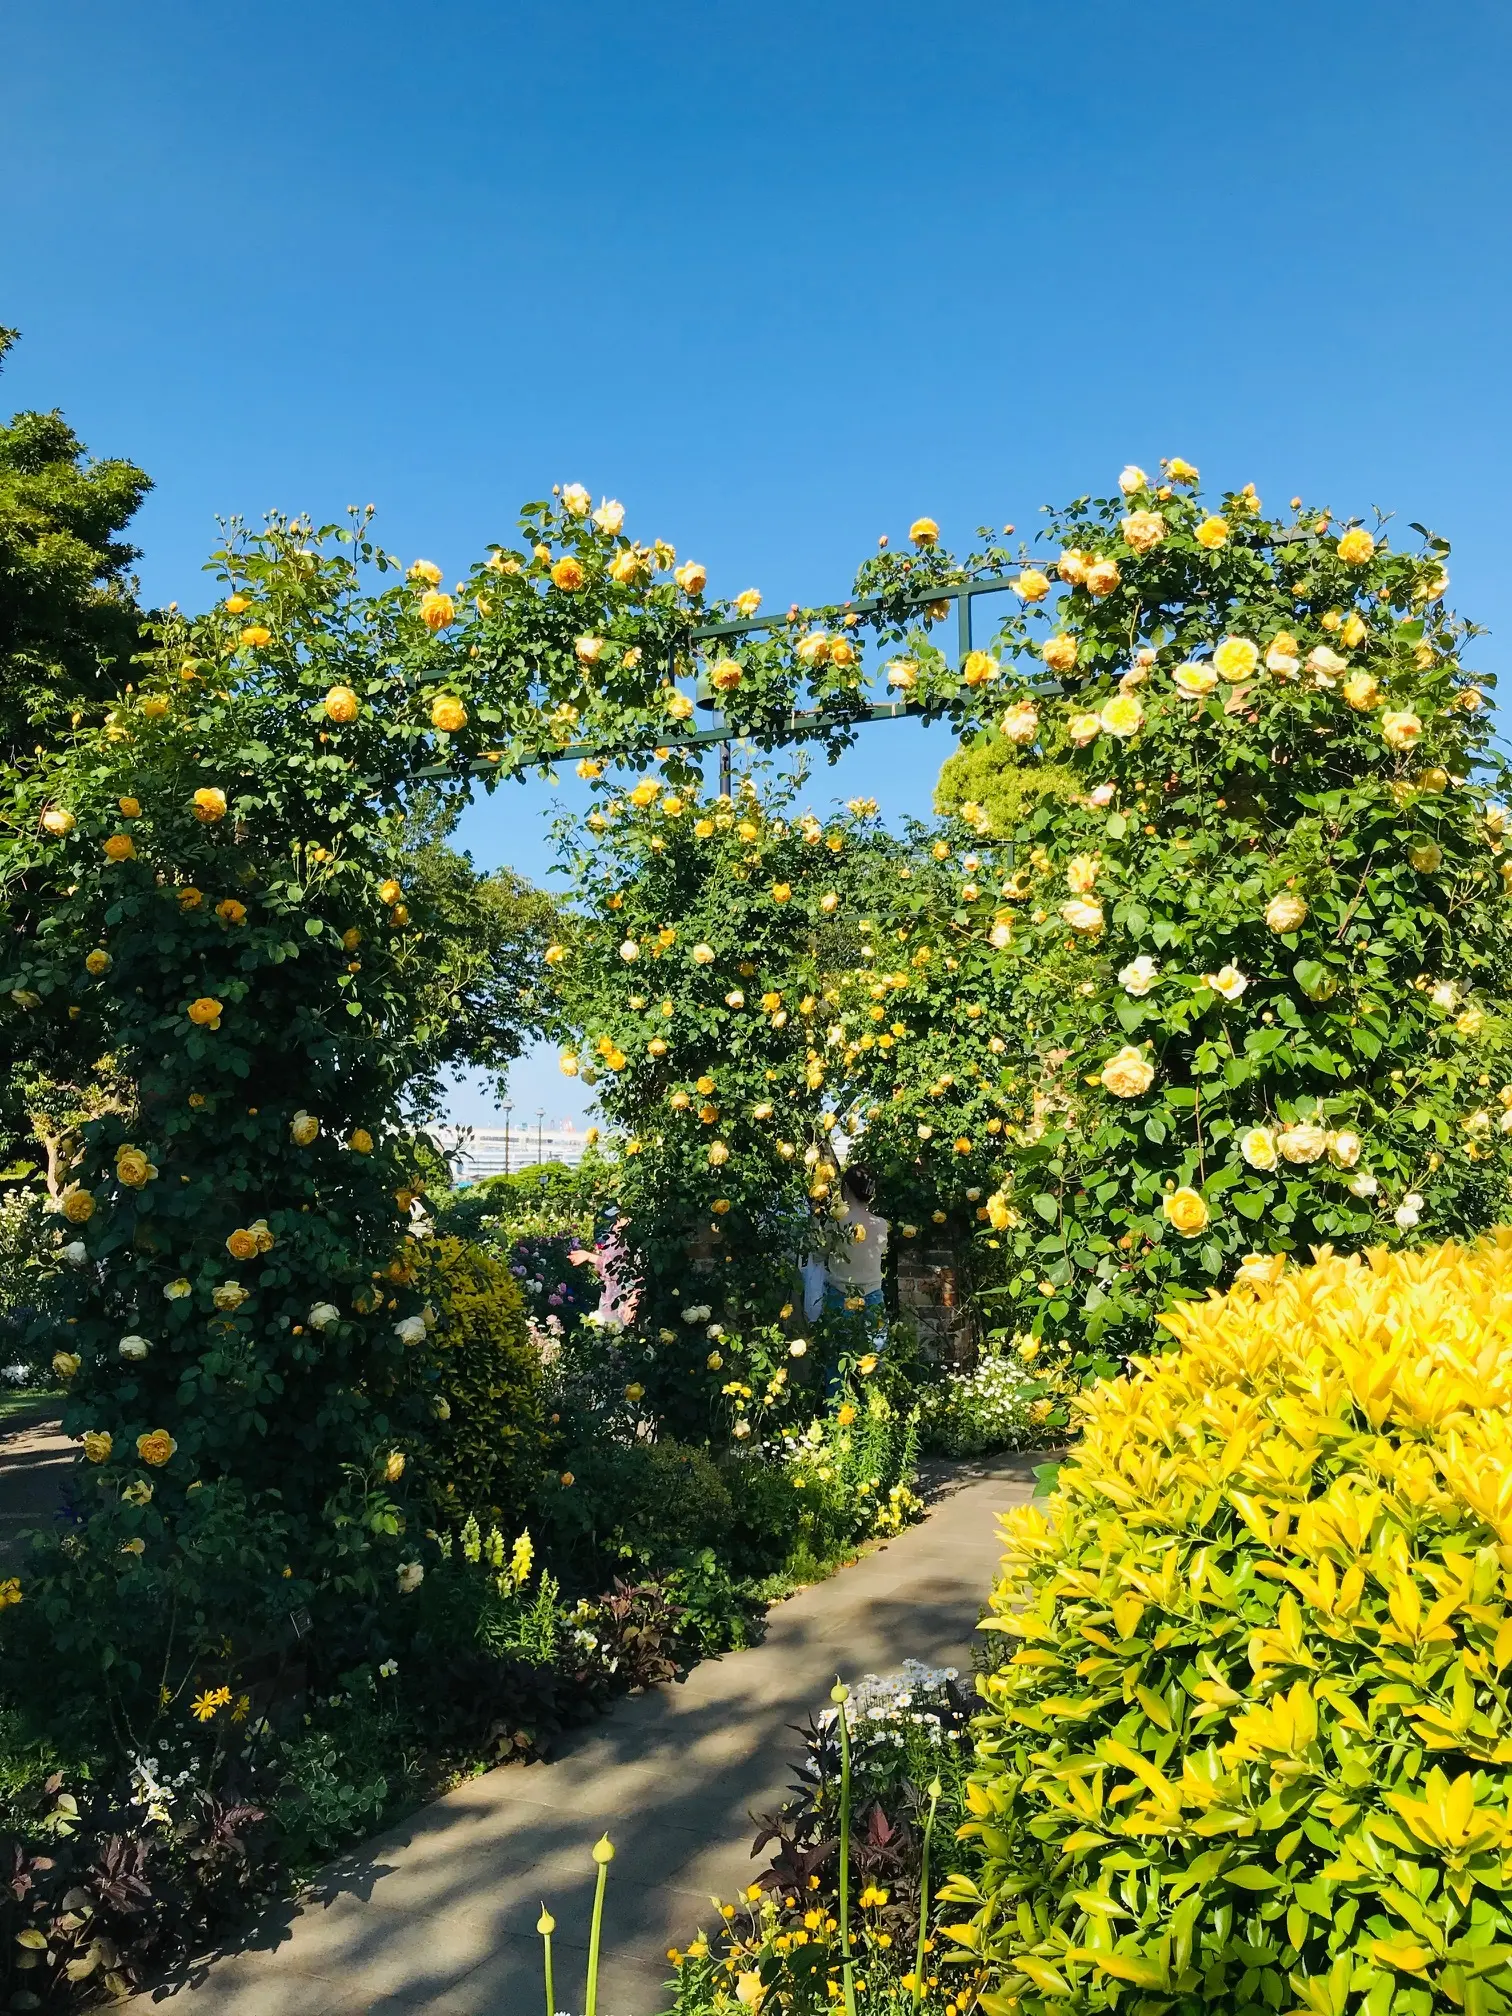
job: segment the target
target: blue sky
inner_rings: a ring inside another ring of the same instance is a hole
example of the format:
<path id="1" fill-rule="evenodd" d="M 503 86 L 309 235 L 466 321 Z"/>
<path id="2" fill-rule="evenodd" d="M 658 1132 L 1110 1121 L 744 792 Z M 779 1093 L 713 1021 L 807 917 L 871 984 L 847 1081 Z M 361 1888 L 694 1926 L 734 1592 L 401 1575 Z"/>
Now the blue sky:
<path id="1" fill-rule="evenodd" d="M 25 333 L 0 386 L 0 404 L 63 408 L 96 452 L 129 454 L 157 479 L 138 526 L 145 593 L 196 605 L 217 514 L 377 502 L 387 543 L 457 572 L 555 480 L 622 497 L 638 536 L 664 535 L 708 565 L 715 593 L 759 585 L 772 605 L 843 595 L 857 560 L 924 510 L 963 544 L 979 521 L 1033 528 L 1040 503 L 1107 486 L 1124 461 L 1188 455 L 1212 484 L 1422 520 L 1455 541 L 1453 600 L 1491 628 L 1477 663 L 1504 672 L 1511 592 L 1506 569 L 1510 155 L 1504 106 L 1512 17 L 1492 0 L 1357 7 L 1084 4 L 1075 9 L 880 0 L 756 8 L 713 0 L 557 9 L 271 0 L 240 14 L 179 0 L 54 0 L 7 11 L 0 37 L 8 116 L 0 133 L 0 319 Z M 890 724 L 814 785 L 815 797 L 866 790 L 892 811 L 925 810 L 946 739 Z M 544 873 L 548 791 L 532 784 L 475 808 L 464 834 L 479 860 Z M 528 1064 L 512 1088 L 521 1105 L 572 1112 L 571 1090 L 545 1062 Z"/>

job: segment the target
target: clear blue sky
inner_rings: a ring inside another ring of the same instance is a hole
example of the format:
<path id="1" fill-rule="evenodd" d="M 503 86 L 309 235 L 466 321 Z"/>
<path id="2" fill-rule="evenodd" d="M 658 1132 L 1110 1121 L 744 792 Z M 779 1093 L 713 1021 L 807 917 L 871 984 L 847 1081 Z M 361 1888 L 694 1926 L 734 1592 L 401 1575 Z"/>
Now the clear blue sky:
<path id="1" fill-rule="evenodd" d="M 1511 14 L 1495 0 L 1357 6 L 1086 3 L 1074 8 L 844 0 L 759 8 L 716 0 L 562 8 L 271 0 L 239 13 L 184 0 L 46 0 L 0 21 L 6 119 L 0 131 L 0 318 L 25 333 L 0 386 L 0 405 L 62 406 L 96 452 L 129 454 L 157 480 L 138 527 L 147 596 L 196 604 L 216 514 L 377 502 L 388 544 L 455 570 L 512 527 L 516 503 L 569 479 L 624 499 L 637 535 L 661 534 L 708 564 L 715 593 L 759 585 L 772 603 L 835 597 L 877 537 L 926 510 L 963 543 L 978 521 L 1033 528 L 1039 503 L 1106 486 L 1123 462 L 1186 454 L 1217 489 L 1253 480 L 1268 501 L 1301 492 L 1342 512 L 1391 507 L 1452 537 L 1454 600 L 1493 629 L 1478 662 L 1504 672 L 1511 592 L 1507 570 Z M 925 810 L 945 741 L 888 725 L 815 790 L 870 791 L 891 811 Z M 543 873 L 545 790 L 532 785 L 477 809 L 464 832 L 478 859 Z M 522 1106 L 573 1111 L 565 1081 L 531 1064 L 514 1087 Z"/>

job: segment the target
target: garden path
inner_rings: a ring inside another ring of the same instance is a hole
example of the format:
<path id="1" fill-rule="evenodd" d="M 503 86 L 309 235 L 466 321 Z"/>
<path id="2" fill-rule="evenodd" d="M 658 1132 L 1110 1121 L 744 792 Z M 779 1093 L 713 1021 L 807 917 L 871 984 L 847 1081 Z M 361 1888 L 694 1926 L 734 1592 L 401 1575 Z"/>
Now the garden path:
<path id="1" fill-rule="evenodd" d="M 466 1783 L 332 1866 L 302 1903 L 269 1914 L 237 1949 L 212 1958 L 132 2003 L 139 2016 L 192 2004 L 193 2016 L 496 2016 L 542 2016 L 540 1942 L 533 1929 L 544 1898 L 556 1918 L 557 2007 L 580 2010 L 595 1840 L 607 1830 L 617 1850 L 608 1881 L 599 2005 L 605 2016 L 651 2016 L 668 2006 L 666 1949 L 714 1922 L 712 1895 L 729 1897 L 753 1877 L 751 1816 L 780 1802 L 799 1746 L 794 1730 L 825 1698 L 835 1678 L 896 1669 L 906 1657 L 968 1668 L 972 1637 L 999 1554 L 996 1514 L 1031 1497 L 1036 1456 L 1025 1453 L 956 1466 L 935 1478 L 927 1519 L 838 1573 L 773 1607 L 761 1645 L 700 1664 L 684 1682 L 620 1702 L 604 1719 L 572 1736 L 549 1764 L 505 1766 Z"/>

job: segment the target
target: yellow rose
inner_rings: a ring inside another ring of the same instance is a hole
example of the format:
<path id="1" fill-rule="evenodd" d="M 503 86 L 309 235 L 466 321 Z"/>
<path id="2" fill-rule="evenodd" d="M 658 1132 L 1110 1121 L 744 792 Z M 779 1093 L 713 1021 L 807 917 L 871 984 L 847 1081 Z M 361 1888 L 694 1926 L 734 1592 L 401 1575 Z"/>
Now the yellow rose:
<path id="1" fill-rule="evenodd" d="M 578 592 L 584 585 L 585 573 L 581 564 L 573 556 L 565 555 L 550 568 L 550 579 L 558 589 L 568 593 Z"/>
<path id="2" fill-rule="evenodd" d="M 259 1243 L 255 1234 L 247 1229 L 239 1228 L 226 1237 L 225 1245 L 232 1257 L 240 1261 L 250 1260 L 258 1255 Z"/>
<path id="3" fill-rule="evenodd" d="M 1407 851 L 1410 864 L 1418 873 L 1427 874 L 1435 873 L 1442 866 L 1443 856 L 1441 848 L 1434 842 L 1423 842 L 1409 846 Z"/>
<path id="4" fill-rule="evenodd" d="M 1361 528 L 1354 528 L 1345 532 L 1339 540 L 1336 549 L 1340 559 L 1350 565 L 1363 565 L 1371 559 L 1375 550 L 1375 542 L 1372 536 Z"/>
<path id="5" fill-rule="evenodd" d="M 1148 1090 L 1155 1077 L 1154 1066 L 1139 1047 L 1127 1045 L 1106 1062 L 1100 1074 L 1100 1081 L 1106 1090 L 1120 1098 L 1128 1099 L 1138 1097 Z"/>
<path id="6" fill-rule="evenodd" d="M 833 914 L 838 907 L 840 898 L 836 892 L 827 892 L 821 897 L 819 908 L 826 914 Z"/>
<path id="7" fill-rule="evenodd" d="M 1221 641 L 1214 652 L 1213 665 L 1220 677 L 1231 683 L 1238 683 L 1253 674 L 1259 662 L 1259 648 L 1253 641 L 1242 637 L 1228 636 Z"/>
<path id="8" fill-rule="evenodd" d="M 574 1053 L 566 1052 L 559 1055 L 559 1069 L 563 1074 L 573 1078 L 578 1075 L 580 1068 L 580 1060 Z"/>
<path id="9" fill-rule="evenodd" d="M 169 703 L 166 697 L 158 695 L 144 696 L 140 704 L 143 716 L 148 719 L 161 719 L 169 712 Z"/>
<path id="10" fill-rule="evenodd" d="M 435 589 L 428 589 L 420 598 L 419 611 L 422 620 L 431 634 L 437 634 L 455 621 L 455 605 L 451 596 Z"/>
<path id="11" fill-rule="evenodd" d="M 1106 558 L 1094 562 L 1086 568 L 1084 583 L 1087 590 L 1094 598 L 1101 599 L 1109 595 L 1120 585 L 1121 575 L 1116 561 Z"/>
<path id="12" fill-rule="evenodd" d="M 573 516 L 582 517 L 588 513 L 591 503 L 590 493 L 580 484 L 568 484 L 562 488 L 561 498 L 564 509 Z"/>
<path id="13" fill-rule="evenodd" d="M 335 723 L 344 725 L 357 720 L 360 704 L 357 694 L 350 686 L 338 685 L 332 687 L 326 695 L 324 704 L 327 717 Z"/>
<path id="14" fill-rule="evenodd" d="M 1341 640 L 1347 649 L 1355 649 L 1364 639 L 1367 633 L 1367 626 L 1357 612 L 1351 612 L 1342 627 L 1340 634 Z"/>
<path id="15" fill-rule="evenodd" d="M 78 1353 L 59 1351 L 53 1355 L 51 1362 L 52 1368 L 56 1376 L 66 1381 L 75 1376 L 81 1367 L 82 1359 Z"/>
<path id="16" fill-rule="evenodd" d="M 271 640 L 271 633 L 265 626 L 254 624 L 241 630 L 239 642 L 244 646 L 253 649 L 258 649 L 267 645 Z"/>
<path id="17" fill-rule="evenodd" d="M 1073 894 L 1088 895 L 1094 890 L 1101 868 L 1100 856 L 1080 854 L 1071 858 L 1067 865 L 1067 883 Z"/>
<path id="18" fill-rule="evenodd" d="M 711 669 L 709 676 L 711 685 L 720 692 L 730 692 L 735 690 L 741 685 L 743 678 L 742 668 L 736 660 L 726 658 L 717 661 Z"/>
<path id="19" fill-rule="evenodd" d="M 702 593 L 707 581 L 706 569 L 698 562 L 688 561 L 674 569 L 674 581 L 689 597 Z"/>
<path id="20" fill-rule="evenodd" d="M 1147 553 L 1162 541 L 1166 532 L 1166 522 L 1160 513 L 1148 510 L 1139 510 L 1128 515 L 1121 522 L 1120 528 L 1126 543 L 1137 554 Z"/>
<path id="21" fill-rule="evenodd" d="M 855 646 L 846 637 L 838 637 L 832 641 L 830 649 L 830 662 L 843 669 L 855 664 L 857 656 Z"/>
<path id="22" fill-rule="evenodd" d="M 111 960 L 109 953 L 101 949 L 96 948 L 87 955 L 84 963 L 88 972 L 96 977 L 108 970 Z"/>
<path id="23" fill-rule="evenodd" d="M 1272 640 L 1266 652 L 1265 662 L 1268 670 L 1274 675 L 1281 678 L 1290 678 L 1298 672 L 1300 660 L 1300 648 L 1297 638 L 1288 632 L 1280 631 Z"/>
<path id="24" fill-rule="evenodd" d="M 105 1463 L 112 1451 L 113 1439 L 109 1432 L 101 1431 L 86 1431 L 82 1437 L 83 1450 L 87 1460 L 95 1464 Z"/>
<path id="25" fill-rule="evenodd" d="M 690 698 L 670 686 L 664 689 L 666 712 L 672 720 L 680 722 L 690 719 L 694 711 L 694 703 Z"/>
<path id="26" fill-rule="evenodd" d="M 1282 1129 L 1277 1140 L 1277 1146 L 1282 1157 L 1293 1165 L 1304 1165 L 1316 1162 L 1327 1152 L 1328 1138 L 1326 1130 L 1311 1124 L 1293 1124 Z"/>
<path id="27" fill-rule="evenodd" d="M 1077 712 L 1068 718 L 1067 731 L 1069 739 L 1078 747 L 1085 747 L 1101 733 L 1102 724 L 1100 715 L 1092 712 Z"/>
<path id="28" fill-rule="evenodd" d="M 988 652 L 975 650 L 966 655 L 962 670 L 962 675 L 967 686 L 973 688 L 994 681 L 1000 675 L 998 661 Z"/>
<path id="29" fill-rule="evenodd" d="M 609 568 L 610 579 L 618 585 L 632 586 L 646 570 L 646 558 L 634 547 L 617 553 Z M 581 572 L 575 561 L 558 562 L 559 567 L 565 566 L 577 570 L 576 580 L 557 580 L 557 569 L 552 569 L 552 577 L 558 587 L 574 589 L 582 585 Z"/>
<path id="30" fill-rule="evenodd" d="M 1194 1237 L 1201 1233 L 1209 1223 L 1209 1212 L 1205 1201 L 1195 1189 L 1184 1186 L 1166 1195 L 1163 1201 L 1164 1215 L 1177 1233 L 1184 1237 Z"/>
<path id="31" fill-rule="evenodd" d="M 1172 680 L 1182 698 L 1197 700 L 1203 699 L 1214 691 L 1218 682 L 1218 675 L 1211 664 L 1188 661 L 1175 667 L 1172 672 Z"/>
<path id="32" fill-rule="evenodd" d="M 1163 464 L 1170 482 L 1190 487 L 1199 481 L 1199 472 L 1196 466 L 1180 457 L 1167 459 Z"/>
<path id="33" fill-rule="evenodd" d="M 1036 707 L 1029 701 L 1019 701 L 1007 709 L 1000 722 L 1000 731 L 1004 738 L 1019 747 L 1025 747 L 1033 743 L 1038 732 L 1039 718 Z"/>
<path id="34" fill-rule="evenodd" d="M 1378 682 L 1374 676 L 1362 671 L 1353 672 L 1344 682 L 1341 692 L 1347 705 L 1356 711 L 1370 711 L 1379 703 L 1381 696 Z"/>
<path id="35" fill-rule="evenodd" d="M 142 1188 L 156 1173 L 148 1158 L 140 1149 L 127 1145 L 118 1148 L 116 1155 L 116 1172 L 118 1180 L 127 1187 Z"/>
<path id="36" fill-rule="evenodd" d="M 391 905 L 399 899 L 402 893 L 401 883 L 392 878 L 387 878 L 379 884 L 377 893 L 380 901 L 386 905 Z"/>
<path id="37" fill-rule="evenodd" d="M 118 807 L 122 816 L 128 818 L 140 817 L 142 808 L 139 800 L 134 797 L 128 796 L 118 799 Z"/>
<path id="38" fill-rule="evenodd" d="M 772 885 L 771 893 L 773 901 L 779 905 L 787 903 L 790 899 L 792 894 L 791 886 L 784 882 L 779 882 Z"/>
<path id="39" fill-rule="evenodd" d="M 228 1279 L 212 1290 L 212 1300 L 216 1309 L 224 1313 L 233 1313 L 248 1297 L 249 1292 L 236 1281 Z"/>
<path id="40" fill-rule="evenodd" d="M 112 835 L 104 842 L 103 851 L 107 859 L 113 863 L 121 863 L 136 857 L 135 844 L 129 835 Z"/>
<path id="41" fill-rule="evenodd" d="M 1118 738 L 1127 739 L 1137 734 L 1145 719 L 1142 704 L 1131 694 L 1118 694 L 1103 706 L 1099 718 L 1103 729 Z"/>
<path id="42" fill-rule="evenodd" d="M 1296 931 L 1308 916 L 1308 906 L 1304 898 L 1290 892 L 1280 892 L 1271 899 L 1264 914 L 1268 928 L 1278 935 L 1286 935 Z"/>
<path id="43" fill-rule="evenodd" d="M 939 528 L 937 522 L 928 517 L 920 517 L 913 522 L 909 529 L 909 537 L 914 544 L 922 548 L 931 547 L 937 543 L 939 536 Z"/>
<path id="44" fill-rule="evenodd" d="M 76 826 L 76 817 L 72 812 L 61 806 L 54 805 L 47 808 L 41 816 L 41 827 L 53 837 L 66 837 Z"/>
<path id="45" fill-rule="evenodd" d="M 1197 527 L 1194 536 L 1202 547 L 1210 551 L 1217 550 L 1226 544 L 1230 535 L 1230 527 L 1226 519 L 1215 515 L 1204 519 Z"/>
<path id="46" fill-rule="evenodd" d="M 464 703 L 454 695 L 440 694 L 431 703 L 430 716 L 433 726 L 440 731 L 450 733 L 460 730 L 466 723 L 468 716 Z"/>
<path id="47" fill-rule="evenodd" d="M 1056 673 L 1069 672 L 1077 664 L 1078 644 L 1075 638 L 1062 634 L 1047 639 L 1041 648 L 1040 655 L 1046 666 Z"/>
<path id="48" fill-rule="evenodd" d="M 813 632 L 804 636 L 795 647 L 795 654 L 800 664 L 812 668 L 827 661 L 830 650 L 831 640 L 824 632 Z"/>
<path id="49" fill-rule="evenodd" d="M 321 1123 L 318 1118 L 304 1109 L 300 1109 L 294 1114 L 290 1126 L 290 1137 L 294 1144 L 301 1147 L 311 1145 L 319 1135 Z"/>
<path id="50" fill-rule="evenodd" d="M 72 1186 L 64 1192 L 60 1205 L 61 1213 L 70 1223 L 79 1224 L 89 1222 L 95 1210 L 95 1199 L 89 1191 Z"/>
<path id="51" fill-rule="evenodd" d="M 699 943 L 693 947 L 690 955 L 695 964 L 702 966 L 712 964 L 716 956 L 712 947 L 705 943 Z"/>
<path id="52" fill-rule="evenodd" d="M 233 616 L 242 614 L 251 606 L 249 598 L 239 593 L 234 593 L 225 599 L 224 606 L 227 612 Z"/>
<path id="53" fill-rule="evenodd" d="M 1091 561 L 1091 557 L 1077 549 L 1068 549 L 1061 554 L 1057 563 L 1057 572 L 1062 580 L 1073 585 L 1079 584 L 1084 581 L 1087 568 Z"/>
<path id="54" fill-rule="evenodd" d="M 364 1155 L 372 1153 L 374 1144 L 372 1137 L 368 1130 L 359 1127 L 353 1130 L 349 1138 L 349 1144 L 353 1151 Z"/>
<path id="55" fill-rule="evenodd" d="M 1252 1253 L 1245 1255 L 1236 1275 L 1236 1281 L 1257 1287 L 1274 1285 L 1280 1281 L 1285 1271 L 1286 1256 L 1282 1254 L 1265 1255 Z"/>
<path id="56" fill-rule="evenodd" d="M 228 898 L 216 905 L 215 913 L 222 921 L 232 925 L 239 925 L 245 922 L 247 908 L 240 901 Z"/>
<path id="57" fill-rule="evenodd" d="M 1249 1167 L 1264 1171 L 1274 1170 L 1277 1165 L 1277 1154 L 1275 1136 L 1268 1128 L 1256 1126 L 1247 1130 L 1239 1137 L 1239 1152 Z"/>
<path id="58" fill-rule="evenodd" d="M 389 1451 L 385 1461 L 384 1472 L 385 1482 L 396 1483 L 405 1475 L 406 1459 L 402 1451 Z"/>
<path id="59" fill-rule="evenodd" d="M 177 899 L 182 911 L 191 911 L 200 907 L 203 901 L 203 893 L 197 888 L 191 885 L 185 885 L 177 891 Z"/>
<path id="60" fill-rule="evenodd" d="M 136 1447 L 139 1458 L 151 1467 L 163 1467 L 171 1460 L 177 1449 L 176 1441 L 166 1430 L 161 1428 L 137 1436 Z"/>
<path id="61" fill-rule="evenodd" d="M 749 619 L 755 616 L 760 607 L 762 599 L 761 593 L 753 588 L 741 592 L 735 599 L 735 607 L 742 618 Z"/>
<path id="62" fill-rule="evenodd" d="M 1381 716 L 1381 732 L 1390 747 L 1400 750 L 1412 749 L 1417 743 L 1422 733 L 1422 722 L 1412 710 L 1388 710 Z"/>
<path id="63" fill-rule="evenodd" d="M 224 791 L 217 787 L 202 787 L 194 792 L 192 802 L 195 818 L 202 823 L 214 823 L 225 817 L 227 810 L 227 800 Z"/>
<path id="64" fill-rule="evenodd" d="M 208 1028 L 212 1030 L 219 1028 L 224 1004 L 214 997 L 200 997 L 191 1003 L 187 1011 L 189 1019 L 197 1026 Z"/>
<path id="65" fill-rule="evenodd" d="M 442 571 L 436 564 L 424 559 L 418 559 L 407 569 L 407 579 L 433 587 L 438 586 L 442 578 Z"/>
<path id="66" fill-rule="evenodd" d="M 1048 576 L 1039 569 L 1025 567 L 1011 584 L 1017 594 L 1026 602 L 1037 603 L 1047 596 L 1051 585 Z"/>

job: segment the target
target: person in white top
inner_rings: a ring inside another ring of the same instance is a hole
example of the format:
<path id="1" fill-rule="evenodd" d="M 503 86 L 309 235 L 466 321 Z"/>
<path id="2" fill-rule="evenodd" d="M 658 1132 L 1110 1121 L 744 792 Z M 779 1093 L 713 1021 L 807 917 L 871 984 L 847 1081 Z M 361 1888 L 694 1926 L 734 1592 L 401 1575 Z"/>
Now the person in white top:
<path id="1" fill-rule="evenodd" d="M 848 1208 L 842 1235 L 845 1241 L 838 1254 L 829 1260 L 826 1271 L 825 1306 L 829 1311 L 880 1312 L 883 1305 L 883 1273 L 889 1234 L 888 1222 L 871 1211 L 872 1185 L 863 1172 L 847 1170 L 842 1179 L 842 1197 Z"/>

